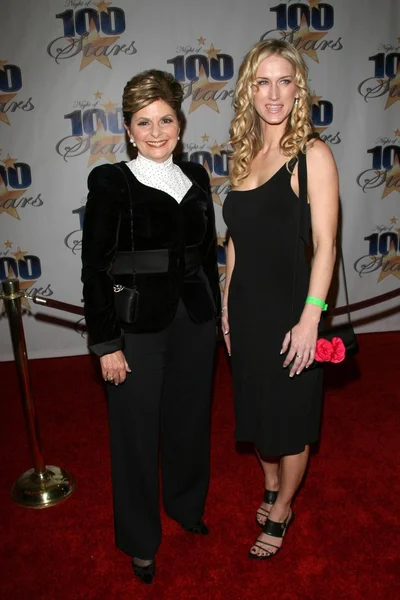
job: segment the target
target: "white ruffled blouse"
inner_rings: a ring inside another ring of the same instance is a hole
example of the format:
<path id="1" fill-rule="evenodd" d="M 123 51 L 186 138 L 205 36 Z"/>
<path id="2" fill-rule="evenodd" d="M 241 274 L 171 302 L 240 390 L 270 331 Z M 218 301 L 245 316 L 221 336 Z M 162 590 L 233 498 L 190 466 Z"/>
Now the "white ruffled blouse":
<path id="1" fill-rule="evenodd" d="M 161 163 L 151 160 L 138 153 L 137 158 L 127 163 L 127 165 L 140 183 L 167 193 L 180 203 L 192 185 L 191 181 L 173 161 L 171 156 L 165 162 Z"/>

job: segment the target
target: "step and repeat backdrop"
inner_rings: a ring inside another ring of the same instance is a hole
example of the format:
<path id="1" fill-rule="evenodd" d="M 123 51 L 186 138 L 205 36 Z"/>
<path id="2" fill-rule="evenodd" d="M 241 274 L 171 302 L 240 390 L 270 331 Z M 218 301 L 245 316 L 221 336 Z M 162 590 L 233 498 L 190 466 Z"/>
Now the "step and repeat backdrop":
<path id="1" fill-rule="evenodd" d="M 343 249 L 351 302 L 358 302 L 393 290 L 400 285 L 400 65 L 400 6 L 397 0 L 341 0 L 321 1 L 235 0 L 169 1 L 95 0 L 15 0 L 0 9 L 2 32 L 0 43 L 0 279 L 16 275 L 29 293 L 81 305 L 80 260 L 82 227 L 87 189 L 87 177 L 93 166 L 127 159 L 121 107 L 122 90 L 127 80 L 142 69 L 157 68 L 172 72 L 184 87 L 187 124 L 183 142 L 184 157 L 204 165 L 210 173 L 217 222 L 221 288 L 224 284 L 226 227 L 222 218 L 222 206 L 229 187 L 227 158 L 232 97 L 240 61 L 251 46 L 263 38 L 289 39 L 303 55 L 308 64 L 314 126 L 335 154 L 340 174 Z M 24 298 L 23 305 L 25 331 L 30 358 L 79 354 L 87 352 L 83 321 L 69 313 L 43 308 Z M 358 332 L 400 329 L 399 299 L 354 314 Z M 11 343 L 4 308 L 0 305 L 0 360 L 12 359 Z M 339 281 L 337 305 L 344 305 L 343 284 Z"/>

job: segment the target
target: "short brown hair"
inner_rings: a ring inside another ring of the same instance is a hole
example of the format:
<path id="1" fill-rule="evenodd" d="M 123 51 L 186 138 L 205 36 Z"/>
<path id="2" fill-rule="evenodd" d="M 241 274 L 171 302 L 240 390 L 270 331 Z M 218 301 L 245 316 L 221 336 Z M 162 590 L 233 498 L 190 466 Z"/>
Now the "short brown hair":
<path id="1" fill-rule="evenodd" d="M 122 105 L 124 120 L 127 125 L 130 125 L 133 114 L 157 100 L 161 100 L 167 103 L 175 112 L 180 122 L 182 118 L 181 111 L 181 106 L 183 99 L 183 89 L 180 83 L 170 73 L 154 69 L 150 69 L 139 73 L 130 79 L 125 86 L 122 101 Z"/>

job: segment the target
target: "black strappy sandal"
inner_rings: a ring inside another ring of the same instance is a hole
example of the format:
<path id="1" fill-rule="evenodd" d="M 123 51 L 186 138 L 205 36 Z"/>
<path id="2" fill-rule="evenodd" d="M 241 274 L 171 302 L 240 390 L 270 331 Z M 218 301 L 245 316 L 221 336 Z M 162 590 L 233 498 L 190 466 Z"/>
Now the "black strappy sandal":
<path id="1" fill-rule="evenodd" d="M 263 533 L 272 537 L 283 538 L 291 524 L 294 522 L 295 514 L 292 510 L 284 522 L 275 522 L 268 519 L 263 529 Z M 278 547 L 273 544 L 257 539 L 253 545 L 267 554 L 258 555 L 250 551 L 248 555 L 250 559 L 261 560 L 265 560 L 276 556 L 283 546 Z M 265 546 L 269 546 L 277 549 L 276 552 L 270 552 Z"/>
<path id="2" fill-rule="evenodd" d="M 268 518 L 270 511 L 261 506 L 260 506 L 256 514 L 256 522 L 259 527 L 263 528 Z M 264 494 L 263 502 L 271 506 L 275 503 L 278 495 L 278 491 L 272 491 L 265 489 Z M 265 517 L 265 522 L 261 522 L 258 517 Z"/>

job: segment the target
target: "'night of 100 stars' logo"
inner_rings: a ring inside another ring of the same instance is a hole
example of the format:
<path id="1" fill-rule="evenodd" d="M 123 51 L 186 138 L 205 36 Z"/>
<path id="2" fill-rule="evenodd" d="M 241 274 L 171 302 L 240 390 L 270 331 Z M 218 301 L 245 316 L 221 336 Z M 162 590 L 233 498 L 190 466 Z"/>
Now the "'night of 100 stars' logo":
<path id="1" fill-rule="evenodd" d="M 31 96 L 28 100 L 24 99 L 20 99 L 17 95 L 20 91 L 22 87 L 22 73 L 20 68 L 14 64 L 9 64 L 7 60 L 0 60 L 0 123 L 10 125 L 9 116 L 20 110 L 27 112 L 34 109 Z"/>
<path id="2" fill-rule="evenodd" d="M 87 166 L 91 167 L 100 160 L 104 159 L 112 163 L 117 162 L 116 154 L 126 154 L 125 131 L 123 124 L 123 115 L 121 106 L 109 100 L 101 103 L 103 93 L 98 91 L 93 94 L 95 101 L 78 100 L 73 103 L 73 110 L 63 117 L 70 125 L 70 134 L 59 141 L 56 146 L 56 152 L 66 160 L 88 153 L 89 157 Z"/>
<path id="3" fill-rule="evenodd" d="M 394 276 L 400 280 L 400 219 L 394 216 L 389 220 L 389 225 L 377 225 L 372 228 L 372 233 L 365 237 L 364 240 L 368 245 L 366 254 L 359 258 L 354 264 L 354 270 L 358 273 L 360 277 L 371 274 L 378 274 L 377 284 L 390 276 Z"/>
<path id="4" fill-rule="evenodd" d="M 42 270 L 40 258 L 24 250 L 19 246 L 13 251 L 14 244 L 9 239 L 1 244 L 0 253 L 0 281 L 7 278 L 19 278 L 20 282 L 20 289 L 25 292 L 30 296 L 40 295 L 47 297 L 52 296 L 53 292 L 50 284 L 37 286 L 37 282 L 42 275 Z M 22 298 L 22 306 L 29 310 L 30 304 L 28 298 Z M 4 302 L 2 310 L 4 311 Z"/>
<path id="5" fill-rule="evenodd" d="M 40 207 L 44 204 L 40 193 L 31 195 L 28 189 L 32 183 L 32 176 L 31 167 L 26 163 L 11 157 L 9 153 L 6 158 L 0 158 L 0 215 L 6 214 L 19 220 L 20 216 L 19 211 L 28 207 Z"/>
<path id="6" fill-rule="evenodd" d="M 197 40 L 197 45 L 178 46 L 176 50 L 177 55 L 166 62 L 173 66 L 175 78 L 182 83 L 184 91 L 184 100 L 190 98 L 189 115 L 202 106 L 206 106 L 219 113 L 218 102 L 233 98 L 234 89 L 232 85 L 228 90 L 226 87 L 234 77 L 234 64 L 232 56 L 223 52 L 212 43 L 206 45 L 207 39 L 201 36 Z"/>
<path id="7" fill-rule="evenodd" d="M 126 31 L 126 24 L 125 13 L 120 7 L 114 6 L 112 2 L 101 0 L 92 7 L 90 1 L 72 0 L 66 4 L 73 7 L 58 13 L 56 17 L 59 21 L 64 34 L 48 44 L 47 51 L 57 64 L 62 60 L 70 59 L 81 54 L 80 71 L 95 62 L 112 69 L 111 58 L 123 54 L 130 56 L 136 54 L 135 40 L 128 43 L 120 43 L 120 36 Z"/>
<path id="8" fill-rule="evenodd" d="M 327 131 L 332 124 L 334 116 L 334 108 L 332 103 L 321 96 L 319 96 L 313 91 L 311 98 L 311 118 L 316 132 L 320 134 L 321 139 L 327 143 L 335 145 L 341 143 L 340 132 L 334 133 Z"/>
<path id="9" fill-rule="evenodd" d="M 290 42 L 302 54 L 306 55 L 314 61 L 319 62 L 317 52 L 329 49 L 337 51 L 343 49 L 342 38 L 332 39 L 325 38 L 334 25 L 334 6 L 320 0 L 308 0 L 308 3 L 298 2 L 291 2 L 281 3 L 270 8 L 270 11 L 276 13 L 276 28 L 268 30 L 261 36 L 261 40 L 269 38 L 274 34 L 279 34 L 281 39 Z"/>
<path id="10" fill-rule="evenodd" d="M 362 81 L 359 85 L 358 90 L 359 94 L 363 96 L 366 102 L 387 95 L 385 110 L 394 105 L 400 98 L 400 38 L 397 38 L 398 45 L 386 44 L 380 44 L 377 53 L 367 58 L 374 64 L 374 75 Z"/>
<path id="11" fill-rule="evenodd" d="M 228 141 L 220 144 L 215 140 L 211 142 L 211 136 L 205 133 L 201 138 L 201 142 L 185 142 L 183 145 L 182 159 L 203 165 L 210 177 L 210 182 L 213 200 L 216 204 L 222 206 L 223 200 L 230 189 L 229 184 L 228 153 Z"/>
<path id="12" fill-rule="evenodd" d="M 364 191 L 377 188 L 383 185 L 382 199 L 386 197 L 395 191 L 400 192 L 400 128 L 394 132 L 394 137 L 381 137 L 376 139 L 376 144 L 367 150 L 367 154 L 371 155 L 371 167 L 362 172 L 357 178 L 357 183 Z"/>

